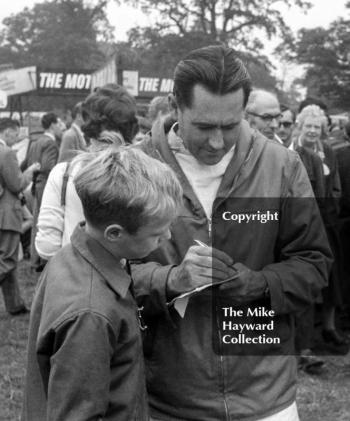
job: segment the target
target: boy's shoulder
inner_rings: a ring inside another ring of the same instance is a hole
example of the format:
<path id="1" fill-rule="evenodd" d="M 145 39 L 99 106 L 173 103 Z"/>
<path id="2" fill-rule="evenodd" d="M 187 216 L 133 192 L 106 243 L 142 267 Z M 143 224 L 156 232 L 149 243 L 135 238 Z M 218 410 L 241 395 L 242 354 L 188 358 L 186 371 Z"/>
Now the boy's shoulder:
<path id="1" fill-rule="evenodd" d="M 118 294 L 117 291 L 111 288 L 111 283 L 118 284 L 118 272 L 116 269 L 114 279 L 109 279 L 96 269 L 93 263 L 82 256 L 71 244 L 67 244 L 50 260 L 42 275 L 41 282 L 45 297 L 41 318 L 46 324 L 54 329 L 64 322 L 84 313 L 89 313 L 105 319 L 114 327 L 120 324 L 125 314 L 125 309 L 135 305 L 132 297 L 130 293 L 123 297 Z"/>

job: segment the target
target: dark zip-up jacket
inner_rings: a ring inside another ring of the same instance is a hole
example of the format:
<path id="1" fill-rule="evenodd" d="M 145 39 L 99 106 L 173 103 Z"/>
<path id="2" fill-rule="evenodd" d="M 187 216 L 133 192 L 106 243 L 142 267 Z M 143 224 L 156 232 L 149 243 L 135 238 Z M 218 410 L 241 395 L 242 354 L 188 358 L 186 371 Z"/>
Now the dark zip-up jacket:
<path id="1" fill-rule="evenodd" d="M 131 280 L 118 261 L 101 245 L 86 233 L 82 227 L 78 226 L 72 235 L 71 242 L 56 254 L 50 261 L 42 275 L 33 301 L 29 331 L 27 374 L 23 421 L 148 421 L 148 406 L 146 394 L 142 348 L 137 306 L 131 292 Z"/>
<path id="2" fill-rule="evenodd" d="M 294 356 L 293 315 L 310 304 L 327 283 L 331 255 L 319 213 L 305 169 L 296 153 L 272 142 L 255 132 L 243 121 L 233 157 L 225 173 L 214 203 L 212 221 L 208 220 L 200 203 L 169 147 L 162 125 L 154 126 L 150 137 L 139 145 L 146 153 L 169 164 L 177 174 L 184 190 L 184 205 L 171 230 L 171 239 L 150 255 L 146 262 L 132 266 L 139 303 L 143 304 L 148 326 L 148 336 L 145 342 L 146 374 L 152 416 L 165 421 L 182 421 L 255 420 L 280 411 L 289 406 L 296 398 L 296 365 Z M 228 355 L 221 346 L 214 353 L 213 344 L 217 347 L 219 310 L 223 306 L 231 306 L 234 299 L 229 292 L 203 292 L 191 298 L 183 320 L 172 307 L 167 307 L 167 279 L 173 267 L 181 263 L 189 247 L 193 246 L 195 238 L 226 252 L 233 259 L 262 274 L 266 280 L 269 288 L 269 296 L 256 303 L 273 309 L 277 315 L 275 321 L 282 342 L 279 346 L 259 355 Z M 279 211 L 278 223 L 237 224 L 221 220 L 224 211 L 248 212 L 269 211 Z"/>

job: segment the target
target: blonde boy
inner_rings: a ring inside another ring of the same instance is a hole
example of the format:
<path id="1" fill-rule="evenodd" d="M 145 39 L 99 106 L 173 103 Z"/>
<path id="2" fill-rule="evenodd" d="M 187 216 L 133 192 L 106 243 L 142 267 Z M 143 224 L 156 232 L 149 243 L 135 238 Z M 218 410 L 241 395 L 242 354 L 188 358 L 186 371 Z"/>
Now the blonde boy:
<path id="1" fill-rule="evenodd" d="M 134 298 L 131 279 L 121 263 L 121 259 L 136 259 L 144 257 L 157 248 L 163 239 L 169 237 L 169 227 L 181 202 L 181 188 L 175 176 L 167 166 L 147 156 L 139 150 L 125 149 L 109 150 L 95 154 L 84 154 L 76 159 L 81 160 L 82 168 L 74 180 L 75 186 L 82 203 L 86 220 L 75 229 L 70 244 L 66 246 L 51 259 L 41 278 L 33 301 L 29 335 L 27 381 L 25 393 L 24 420 L 29 421 L 76 421 L 97 420 L 112 421 L 148 420 L 148 416 L 138 311 Z"/>

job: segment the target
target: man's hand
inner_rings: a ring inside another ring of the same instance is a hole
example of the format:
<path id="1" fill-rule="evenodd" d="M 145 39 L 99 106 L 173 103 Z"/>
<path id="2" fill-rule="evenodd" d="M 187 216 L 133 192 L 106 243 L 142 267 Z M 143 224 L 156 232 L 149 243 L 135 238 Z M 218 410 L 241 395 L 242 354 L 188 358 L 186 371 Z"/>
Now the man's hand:
<path id="1" fill-rule="evenodd" d="M 239 303 L 252 301 L 263 297 L 265 293 L 268 286 L 267 282 L 262 273 L 255 271 L 251 270 L 241 263 L 237 263 L 233 266 L 240 274 L 238 277 L 231 281 L 224 284 L 219 287 L 221 291 L 227 291 L 233 299 Z"/>
<path id="2" fill-rule="evenodd" d="M 199 246 L 191 246 L 187 252 L 181 264 L 171 270 L 167 284 L 167 295 L 169 300 L 183 293 L 211 282 L 214 283 L 218 281 L 223 280 L 235 275 L 236 271 L 232 268 L 233 260 L 227 254 L 214 248 Z"/>

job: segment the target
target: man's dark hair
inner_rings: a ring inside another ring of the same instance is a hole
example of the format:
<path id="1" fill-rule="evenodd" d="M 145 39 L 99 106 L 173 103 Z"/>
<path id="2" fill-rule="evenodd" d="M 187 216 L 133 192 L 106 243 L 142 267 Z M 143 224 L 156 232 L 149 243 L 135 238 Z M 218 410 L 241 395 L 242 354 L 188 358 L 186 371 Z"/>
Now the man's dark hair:
<path id="1" fill-rule="evenodd" d="M 213 45 L 195 50 L 191 52 L 176 66 L 174 76 L 174 93 L 179 107 L 191 107 L 193 91 L 194 86 L 198 84 L 202 86 L 212 93 L 222 95 L 243 89 L 244 97 L 243 105 L 246 105 L 251 89 L 251 80 L 247 70 L 242 62 L 236 55 L 233 49 L 219 45 Z"/>
<path id="2" fill-rule="evenodd" d="M 84 122 L 81 129 L 88 138 L 98 139 L 100 133 L 104 130 L 118 131 L 123 135 L 125 142 L 130 143 L 138 130 L 138 122 L 136 116 L 137 109 L 135 99 L 128 93 L 126 89 L 116 84 L 107 84 L 91 93 L 82 104 L 82 115 Z"/>
<path id="3" fill-rule="evenodd" d="M 73 120 L 75 120 L 78 114 L 82 115 L 82 102 L 78 102 L 73 108 L 71 112 L 71 117 L 72 115 Z"/>
<path id="4" fill-rule="evenodd" d="M 41 124 L 44 129 L 44 130 L 48 130 L 52 124 L 56 124 L 58 122 L 58 118 L 56 114 L 52 112 L 48 113 L 43 115 L 41 120 Z"/>
<path id="5" fill-rule="evenodd" d="M 15 129 L 19 127 L 19 122 L 10 118 L 0 118 L 0 131 L 1 133 L 8 129 L 8 128 Z"/>
<path id="6" fill-rule="evenodd" d="M 281 112 L 282 113 L 286 111 L 290 111 L 292 115 L 292 119 L 295 124 L 296 118 L 296 112 L 291 108 L 287 105 L 285 104 L 280 104 L 280 108 Z"/>

